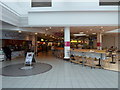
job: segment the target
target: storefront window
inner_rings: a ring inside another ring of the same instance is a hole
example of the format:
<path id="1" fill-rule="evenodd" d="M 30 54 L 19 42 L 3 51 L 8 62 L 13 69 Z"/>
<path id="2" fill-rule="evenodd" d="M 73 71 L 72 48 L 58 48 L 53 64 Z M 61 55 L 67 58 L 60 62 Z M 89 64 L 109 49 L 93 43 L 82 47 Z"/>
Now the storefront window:
<path id="1" fill-rule="evenodd" d="M 52 1 L 50 0 L 32 0 L 32 5 L 30 6 L 35 7 L 51 7 L 52 5 Z"/>
<path id="2" fill-rule="evenodd" d="M 119 0 L 100 0 L 100 5 L 109 6 L 115 6 L 119 5 Z"/>

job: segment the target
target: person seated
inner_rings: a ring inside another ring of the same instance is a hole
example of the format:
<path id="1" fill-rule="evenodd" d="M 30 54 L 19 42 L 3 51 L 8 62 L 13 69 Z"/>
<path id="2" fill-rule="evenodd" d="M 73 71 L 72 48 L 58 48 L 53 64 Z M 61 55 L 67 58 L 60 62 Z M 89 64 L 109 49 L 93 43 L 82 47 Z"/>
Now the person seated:
<path id="1" fill-rule="evenodd" d="M 69 56 L 71 57 L 71 60 L 75 60 L 74 55 Z"/>
<path id="2" fill-rule="evenodd" d="M 111 46 L 108 50 L 108 52 L 112 52 L 116 50 L 115 49 L 114 46 Z"/>

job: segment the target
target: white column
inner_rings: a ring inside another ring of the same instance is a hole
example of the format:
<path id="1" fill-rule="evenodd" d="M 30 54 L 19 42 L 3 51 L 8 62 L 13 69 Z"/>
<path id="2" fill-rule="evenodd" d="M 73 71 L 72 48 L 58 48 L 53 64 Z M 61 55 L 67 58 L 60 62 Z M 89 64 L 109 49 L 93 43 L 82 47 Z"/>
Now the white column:
<path id="1" fill-rule="evenodd" d="M 65 60 L 69 60 L 70 58 L 70 27 L 65 27 L 64 32 L 64 58 Z"/>
<path id="2" fill-rule="evenodd" d="M 97 35 L 97 48 L 98 50 L 102 50 L 102 35 L 103 34 L 99 33 Z"/>

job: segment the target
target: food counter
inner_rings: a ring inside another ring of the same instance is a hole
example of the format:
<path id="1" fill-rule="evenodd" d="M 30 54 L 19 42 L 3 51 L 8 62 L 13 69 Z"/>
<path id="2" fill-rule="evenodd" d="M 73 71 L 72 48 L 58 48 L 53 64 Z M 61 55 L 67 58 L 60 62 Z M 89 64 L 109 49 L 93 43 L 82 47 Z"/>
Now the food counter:
<path id="1" fill-rule="evenodd" d="M 3 61 L 4 59 L 4 54 L 2 48 L 0 51 L 0 61 Z"/>
<path id="2" fill-rule="evenodd" d="M 24 51 L 13 51 L 11 55 L 12 59 L 16 59 L 15 58 L 24 56 Z"/>
<path id="3" fill-rule="evenodd" d="M 11 55 L 11 58 L 14 59 L 19 57 L 23 57 L 24 55 L 24 51 L 13 51 Z M 6 57 L 4 53 L 2 53 L 4 52 L 0 53 L 0 61 L 6 60 Z"/>

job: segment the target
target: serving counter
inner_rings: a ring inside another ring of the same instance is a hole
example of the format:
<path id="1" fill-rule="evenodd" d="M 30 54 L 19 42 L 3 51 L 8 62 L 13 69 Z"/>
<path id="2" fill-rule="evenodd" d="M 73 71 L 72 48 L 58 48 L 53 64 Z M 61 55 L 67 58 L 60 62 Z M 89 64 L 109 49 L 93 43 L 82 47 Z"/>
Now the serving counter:
<path id="1" fill-rule="evenodd" d="M 13 51 L 11 55 L 12 59 L 16 59 L 15 58 L 24 56 L 24 51 Z"/>
<path id="2" fill-rule="evenodd" d="M 12 51 L 11 55 L 11 59 L 14 59 L 19 57 L 23 57 L 24 55 L 24 51 Z M 0 61 L 2 61 L 6 60 L 6 57 L 4 53 L 3 53 L 1 54 L 0 55 Z"/>

